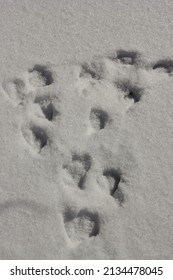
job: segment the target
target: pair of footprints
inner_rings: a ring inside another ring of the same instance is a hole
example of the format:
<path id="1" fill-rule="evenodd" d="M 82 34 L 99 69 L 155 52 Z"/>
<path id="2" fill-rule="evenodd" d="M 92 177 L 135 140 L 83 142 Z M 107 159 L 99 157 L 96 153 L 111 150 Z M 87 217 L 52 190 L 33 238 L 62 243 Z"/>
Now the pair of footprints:
<path id="1" fill-rule="evenodd" d="M 43 148 L 48 144 L 48 140 L 49 140 L 48 134 L 45 128 L 32 123 L 31 123 L 27 129 L 30 129 L 27 131 L 29 132 L 24 134 L 25 140 L 32 146 L 34 145 L 37 149 L 39 153 L 41 152 L 42 148 Z M 37 96 L 34 101 L 34 103 L 38 105 L 40 108 L 44 118 L 49 121 L 49 122 L 54 120 L 55 117 L 59 115 L 59 112 L 55 107 L 49 95 L 40 95 L 42 96 Z M 26 135 L 28 134 L 32 134 L 28 137 Z"/>
<path id="2" fill-rule="evenodd" d="M 9 98 L 11 99 L 14 105 L 17 105 L 25 103 L 25 100 L 28 99 L 32 92 L 39 88 L 40 89 L 48 86 L 54 83 L 53 74 L 49 67 L 45 65 L 40 65 L 36 64 L 33 68 L 23 73 L 21 77 L 13 78 L 14 79 L 5 80 L 2 85 Z"/>
<path id="3" fill-rule="evenodd" d="M 48 143 L 49 138 L 47 133 L 45 129 L 37 125 L 31 124 L 29 128 L 29 132 L 31 132 L 31 136 L 29 137 L 26 135 L 29 133 L 24 133 L 24 136 L 27 142 L 32 146 L 34 146 L 30 143 L 31 141 L 36 144 L 35 145 L 37 148 L 39 153 L 41 152 L 42 148 L 44 148 Z M 109 121 L 109 115 L 103 110 L 95 108 L 92 108 L 90 114 L 90 120 L 92 127 L 96 130 L 94 131 L 98 131 L 105 128 L 105 127 Z M 41 108 L 41 109 L 45 116 L 49 121 L 52 121 L 55 116 L 60 114 L 59 113 L 54 107 L 53 104 L 45 99 L 45 97 L 41 97 L 38 102 Z M 82 183 L 83 182 L 78 183 L 81 185 Z M 37 99 L 35 102 L 37 103 Z M 32 140 L 30 139 L 33 138 Z"/>
<path id="4" fill-rule="evenodd" d="M 135 51 L 128 51 L 120 49 L 116 53 L 112 53 L 105 58 L 115 63 L 119 63 L 126 66 L 127 65 L 135 67 L 136 71 L 139 68 L 145 68 L 148 70 L 155 70 L 162 71 L 166 73 L 170 76 L 172 76 L 173 72 L 173 60 L 169 59 L 162 59 L 154 63 L 148 64 L 142 60 L 141 54 L 139 52 Z M 144 93 L 144 88 L 141 87 L 134 84 L 128 79 L 124 79 L 122 80 L 118 80 L 114 81 L 114 86 L 119 89 L 120 89 L 124 96 L 124 99 L 129 99 L 133 101 L 133 104 L 140 101 L 141 98 Z M 107 70 L 105 64 L 104 66 L 100 59 L 95 61 L 91 62 L 91 64 L 87 63 L 83 63 L 82 68 L 80 75 L 80 77 L 90 77 L 94 80 L 102 80 L 104 76 L 104 74 Z"/>
<path id="5" fill-rule="evenodd" d="M 109 57 L 113 60 L 119 60 L 121 63 L 126 64 L 134 65 L 139 66 L 142 59 L 140 53 L 136 51 L 128 51 L 121 49 L 119 50 L 118 50 L 116 55 L 112 55 Z M 173 60 L 169 59 L 161 59 L 156 62 L 152 63 L 149 65 L 144 65 L 148 68 L 155 70 L 159 69 L 164 71 L 169 74 L 173 73 Z"/>
<path id="6" fill-rule="evenodd" d="M 114 85 L 122 91 L 125 99 L 131 99 L 134 103 L 139 102 L 142 96 L 143 92 L 143 88 L 141 88 L 135 85 L 128 79 L 124 80 L 120 81 L 120 80 L 114 82 Z M 80 73 L 80 77 L 90 77 L 93 79 L 98 80 L 102 80 L 104 76 L 104 72 L 106 72 L 106 66 L 102 64 L 101 60 L 96 60 L 90 64 L 86 63 L 82 64 L 81 72 Z M 113 54 L 107 57 L 108 60 L 115 62 L 113 63 L 120 62 L 126 65 L 131 65 L 135 66 L 139 65 L 140 57 L 139 53 L 133 51 L 129 51 L 119 50 L 118 52 L 117 50 L 117 55 Z"/>
<path id="7" fill-rule="evenodd" d="M 131 65 L 135 66 L 140 67 L 142 60 L 141 54 L 139 52 L 135 51 L 131 51 L 120 49 L 115 52 L 114 52 L 107 56 L 107 58 L 114 62 L 120 62 L 125 65 Z M 86 74 L 90 75 L 93 79 L 97 79 L 98 80 L 102 79 L 102 75 L 104 70 L 102 66 L 103 65 L 96 65 L 92 62 L 90 66 L 87 62 L 82 65 L 82 70 L 80 74 L 81 77 L 86 75 Z M 161 59 L 156 62 L 144 65 L 149 69 L 157 70 L 158 69 L 162 70 L 169 74 L 173 73 L 173 59 L 169 59 L 165 58 L 167 59 Z M 145 63 L 144 61 L 143 64 Z"/>
<path id="8" fill-rule="evenodd" d="M 28 94 L 29 96 L 32 91 L 34 91 L 38 88 L 42 88 L 50 85 L 54 83 L 53 77 L 53 73 L 49 70 L 47 66 L 43 65 L 38 65 L 38 64 L 28 71 L 27 76 L 27 83 L 24 79 L 20 78 L 17 78 L 4 83 L 4 88 L 7 93 L 12 99 L 16 99 L 16 103 L 17 101 L 19 105 L 24 103 L 24 99 Z M 47 120 L 52 121 L 54 118 L 58 113 L 54 106 L 52 101 L 53 101 L 51 96 L 50 95 L 46 95 L 42 94 L 44 95 L 35 96 L 34 103 L 40 105 L 40 107 L 44 116 Z"/>
<path id="9" fill-rule="evenodd" d="M 83 209 L 77 214 L 69 209 L 68 208 L 64 215 L 64 222 L 66 231 L 69 238 L 74 242 L 80 242 L 89 237 L 96 236 L 100 233 L 100 223 L 99 214 L 96 212 L 91 212 L 87 209 Z M 63 168 L 65 171 L 64 178 L 66 179 L 68 175 L 71 177 L 71 184 L 73 184 L 80 189 L 83 190 L 86 188 L 86 180 L 89 172 L 91 168 L 92 162 L 91 156 L 88 154 L 77 155 L 79 154 L 72 154 L 72 160 L 70 165 L 64 165 Z M 124 201 L 124 196 L 122 191 L 119 187 L 119 185 L 122 180 L 122 175 L 119 169 L 110 168 L 104 170 L 102 175 L 106 184 L 105 185 L 107 189 L 106 191 L 119 202 L 120 206 Z"/>
<path id="10" fill-rule="evenodd" d="M 38 108 L 39 114 L 41 118 L 51 122 L 60 114 L 54 105 L 54 101 L 57 97 L 50 94 L 44 93 L 43 88 L 50 85 L 54 83 L 53 77 L 53 73 L 49 70 L 47 66 L 43 65 L 34 65 L 33 69 L 29 70 L 29 80 L 32 89 L 36 94 L 32 104 Z M 31 122 L 28 126 L 22 129 L 23 135 L 25 139 L 29 145 L 36 148 L 41 153 L 42 148 L 46 146 L 48 142 L 49 138 L 45 128 L 37 125 Z M 18 94 L 22 92 L 25 97 L 24 90 L 26 87 L 24 83 L 21 79 L 14 79 L 13 83 Z M 19 104 L 23 104 L 22 100 Z M 36 89 L 39 89 L 38 94 Z"/>
<path id="11" fill-rule="evenodd" d="M 51 86 L 54 82 L 53 74 L 49 67 L 45 65 L 36 64 L 33 68 L 24 73 L 22 78 L 17 78 L 6 81 L 3 82 L 3 87 L 9 98 L 10 98 L 14 105 L 22 105 L 27 104 L 28 100 L 32 102 L 33 105 L 37 108 L 35 113 L 37 113 L 41 118 L 46 120 L 50 122 L 54 120 L 59 114 L 59 111 L 56 109 L 54 104 L 55 96 L 51 96 L 51 93 L 47 94 L 44 93 L 44 88 Z M 49 138 L 46 129 L 31 122 L 27 125 L 22 125 L 22 132 L 25 139 L 27 143 L 31 146 L 35 148 L 40 152 L 43 147 L 47 145 L 48 139 Z M 35 96 L 34 100 L 32 100 L 33 96 L 33 91 Z M 37 89 L 39 90 L 37 94 Z"/>
<path id="12" fill-rule="evenodd" d="M 45 129 L 39 126 L 32 123 L 29 127 L 29 131 L 28 133 L 24 132 L 24 136 L 27 142 L 32 146 L 33 146 L 31 142 L 33 142 L 39 153 L 41 152 L 42 148 L 44 148 L 48 143 L 49 138 L 47 133 Z M 104 111 L 100 109 L 94 108 L 92 108 L 90 114 L 90 120 L 92 127 L 96 130 L 94 131 L 98 131 L 105 128 L 110 119 L 108 114 Z M 59 115 L 59 113 L 55 108 L 51 101 L 50 103 L 48 98 L 44 96 L 35 99 L 36 104 L 38 102 L 47 120 L 51 121 L 53 120 L 55 116 Z M 29 137 L 28 134 L 31 133 Z M 78 184 L 82 184 L 82 181 L 81 183 Z"/>

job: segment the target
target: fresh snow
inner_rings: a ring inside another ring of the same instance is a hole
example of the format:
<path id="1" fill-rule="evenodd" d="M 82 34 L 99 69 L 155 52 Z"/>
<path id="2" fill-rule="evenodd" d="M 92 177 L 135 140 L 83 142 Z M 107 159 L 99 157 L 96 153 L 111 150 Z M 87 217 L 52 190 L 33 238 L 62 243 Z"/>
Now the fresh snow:
<path id="1" fill-rule="evenodd" d="M 172 18 L 173 6 L 172 1 L 120 1 L 66 1 L 16 1 L 9 0 L 1 2 L 0 21 L 1 73 L 0 98 L 1 105 L 0 116 L 0 226 L 0 259 L 173 259 L 173 111 L 173 83 Z"/>

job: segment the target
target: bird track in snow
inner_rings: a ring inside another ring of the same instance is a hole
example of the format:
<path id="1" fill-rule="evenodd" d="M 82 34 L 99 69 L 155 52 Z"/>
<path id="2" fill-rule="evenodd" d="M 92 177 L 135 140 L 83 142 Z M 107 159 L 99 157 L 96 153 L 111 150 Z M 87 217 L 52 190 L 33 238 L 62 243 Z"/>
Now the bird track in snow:
<path id="1" fill-rule="evenodd" d="M 169 59 L 161 59 L 151 64 L 143 61 L 141 54 L 134 50 L 125 50 L 121 49 L 104 56 L 95 58 L 90 62 L 84 62 L 79 65 L 78 80 L 84 88 L 88 86 L 87 90 L 92 96 L 92 90 L 96 88 L 99 96 L 99 88 L 106 86 L 115 89 L 115 94 L 119 93 L 123 99 L 117 99 L 120 106 L 125 107 L 124 111 L 128 115 L 128 111 L 125 106 L 125 102 L 130 102 L 127 108 L 136 108 L 136 103 L 142 102 L 142 98 L 145 94 L 145 87 L 138 79 L 141 69 L 145 69 L 149 75 L 152 71 L 167 74 L 171 77 L 173 70 L 173 60 Z M 24 123 L 21 128 L 22 134 L 28 145 L 29 145 L 40 154 L 44 148 L 54 141 L 49 135 L 48 130 L 55 128 L 50 124 L 60 120 L 57 116 L 63 115 L 64 106 L 57 108 L 56 96 L 51 94 L 52 86 L 56 87 L 56 82 L 54 78 L 54 74 L 49 66 L 40 64 L 36 64 L 19 77 L 16 77 L 3 82 L 3 88 L 9 98 L 16 107 L 20 105 L 30 104 L 30 108 L 34 108 L 35 105 L 39 107 L 41 113 L 32 116 L 31 120 L 24 114 Z M 99 236 L 100 229 L 99 214 L 88 210 L 84 208 L 77 213 L 73 213 L 69 208 L 64 214 L 64 224 L 68 237 L 73 241 L 77 241 L 81 242 L 87 238 Z M 87 176 L 90 176 L 92 163 L 92 156 L 89 152 L 79 153 L 71 151 L 71 159 L 62 166 L 64 176 L 69 176 L 72 183 L 81 190 L 85 190 L 87 187 L 86 180 Z M 90 105 L 90 112 L 85 118 L 89 120 L 88 124 L 92 127 L 96 134 L 100 135 L 99 131 L 106 133 L 109 124 L 115 121 L 109 113 L 106 106 L 93 104 L 91 98 Z M 120 206 L 126 201 L 121 187 L 122 175 L 119 168 L 112 168 L 105 169 L 101 175 L 107 190 L 107 194 L 114 198 Z M 45 93 L 46 88 L 50 88 L 50 93 Z M 38 123 L 39 116 L 41 116 L 42 122 Z M 133 73 L 137 78 L 131 79 Z M 115 110 L 118 109 L 117 103 L 115 103 Z M 74 117 L 69 114 L 69 119 Z M 105 102 L 109 103 L 108 97 Z M 83 191 L 80 195 L 85 195 Z"/>

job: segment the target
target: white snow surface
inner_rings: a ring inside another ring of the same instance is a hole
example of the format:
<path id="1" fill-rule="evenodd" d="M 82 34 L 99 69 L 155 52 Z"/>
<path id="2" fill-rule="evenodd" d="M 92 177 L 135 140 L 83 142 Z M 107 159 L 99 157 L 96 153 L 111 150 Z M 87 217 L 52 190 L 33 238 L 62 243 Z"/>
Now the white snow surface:
<path id="1" fill-rule="evenodd" d="M 97 1 L 64 0 L 24 1 L 1 0 L 0 19 L 0 65 L 0 125 L 1 129 L 0 140 L 0 259 L 173 259 L 173 65 L 173 31 L 172 24 L 173 2 L 169 0 L 162 1 L 152 0 L 120 0 Z"/>

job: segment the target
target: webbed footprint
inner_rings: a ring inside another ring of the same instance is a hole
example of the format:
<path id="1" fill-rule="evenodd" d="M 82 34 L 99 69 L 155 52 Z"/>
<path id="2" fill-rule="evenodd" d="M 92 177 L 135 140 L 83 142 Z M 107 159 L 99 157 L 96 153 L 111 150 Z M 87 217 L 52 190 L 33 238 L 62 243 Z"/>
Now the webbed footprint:
<path id="1" fill-rule="evenodd" d="M 153 65 L 153 70 L 159 69 L 169 74 L 173 73 L 173 60 L 167 59 L 163 59 L 161 60 L 160 60 Z"/>
<path id="2" fill-rule="evenodd" d="M 93 130 L 98 131 L 105 128 L 110 119 L 108 113 L 105 111 L 99 108 L 92 108 L 90 114 L 89 118 L 90 120 L 91 126 L 95 129 Z"/>
<path id="3" fill-rule="evenodd" d="M 53 78 L 53 74 L 52 72 L 47 65 L 44 65 L 36 64 L 33 68 L 29 70 L 29 80 L 31 85 L 36 88 L 39 87 L 44 87 L 50 85 L 54 82 Z"/>
<path id="4" fill-rule="evenodd" d="M 29 145 L 35 150 L 39 153 L 41 152 L 41 151 L 48 143 L 49 138 L 45 130 L 42 128 L 36 125 L 32 124 L 28 125 L 30 126 L 23 126 L 22 129 L 22 133 L 24 138 Z"/>
<path id="5" fill-rule="evenodd" d="M 10 80 L 4 81 L 2 85 L 9 98 L 10 98 L 15 105 L 19 105 L 22 101 L 23 102 L 29 91 L 29 88 L 27 86 L 27 82 L 26 84 L 25 78 L 15 78 Z"/>
<path id="6" fill-rule="evenodd" d="M 126 65 L 137 66 L 140 64 L 141 60 L 141 56 L 140 52 L 139 52 L 135 50 L 129 50 L 119 49 L 116 51 L 114 51 L 109 54 L 108 53 L 108 58 L 114 62 L 119 63 Z"/>
<path id="7" fill-rule="evenodd" d="M 104 67 L 101 60 L 100 59 L 95 57 L 91 63 L 85 62 L 81 65 L 81 70 L 79 76 L 81 78 L 86 78 L 90 79 L 91 78 L 95 80 L 101 80 L 103 78 L 104 72 Z"/>
<path id="8" fill-rule="evenodd" d="M 90 169 L 91 165 L 91 158 L 89 154 L 86 153 L 81 155 L 77 154 L 73 154 L 71 163 L 68 165 L 64 165 L 63 168 L 71 177 L 74 183 L 81 189 L 85 188 L 84 187 L 85 179 L 87 174 Z"/>
<path id="9" fill-rule="evenodd" d="M 77 215 L 74 213 L 69 209 L 65 212 L 64 217 L 64 223 L 67 234 L 70 240 L 74 242 L 76 241 L 80 242 L 84 240 L 93 236 L 97 236 L 99 233 L 99 217 L 97 213 L 93 213 L 89 211 L 86 209 L 81 210 Z"/>
<path id="10" fill-rule="evenodd" d="M 142 96 L 144 91 L 142 87 L 141 89 L 138 85 L 134 84 L 129 80 L 123 80 L 125 81 L 121 81 L 117 82 L 117 86 L 122 92 L 124 96 L 124 99 L 129 100 L 130 102 L 130 100 L 134 103 L 135 103 L 139 102 Z"/>
<path id="11" fill-rule="evenodd" d="M 59 113 L 57 109 L 56 109 L 53 101 L 54 101 L 50 96 L 46 95 L 40 95 L 35 97 L 34 103 L 39 105 L 45 118 L 50 121 L 52 121 L 58 114 L 59 116 Z"/>
<path id="12" fill-rule="evenodd" d="M 103 189 L 104 191 L 108 193 L 117 200 L 120 205 L 123 203 L 124 203 L 124 195 L 122 189 L 121 190 L 120 185 L 121 181 L 123 181 L 121 172 L 119 169 L 111 168 L 107 168 L 109 169 L 105 169 L 102 175 L 98 180 L 98 181 L 100 185 Z"/>

